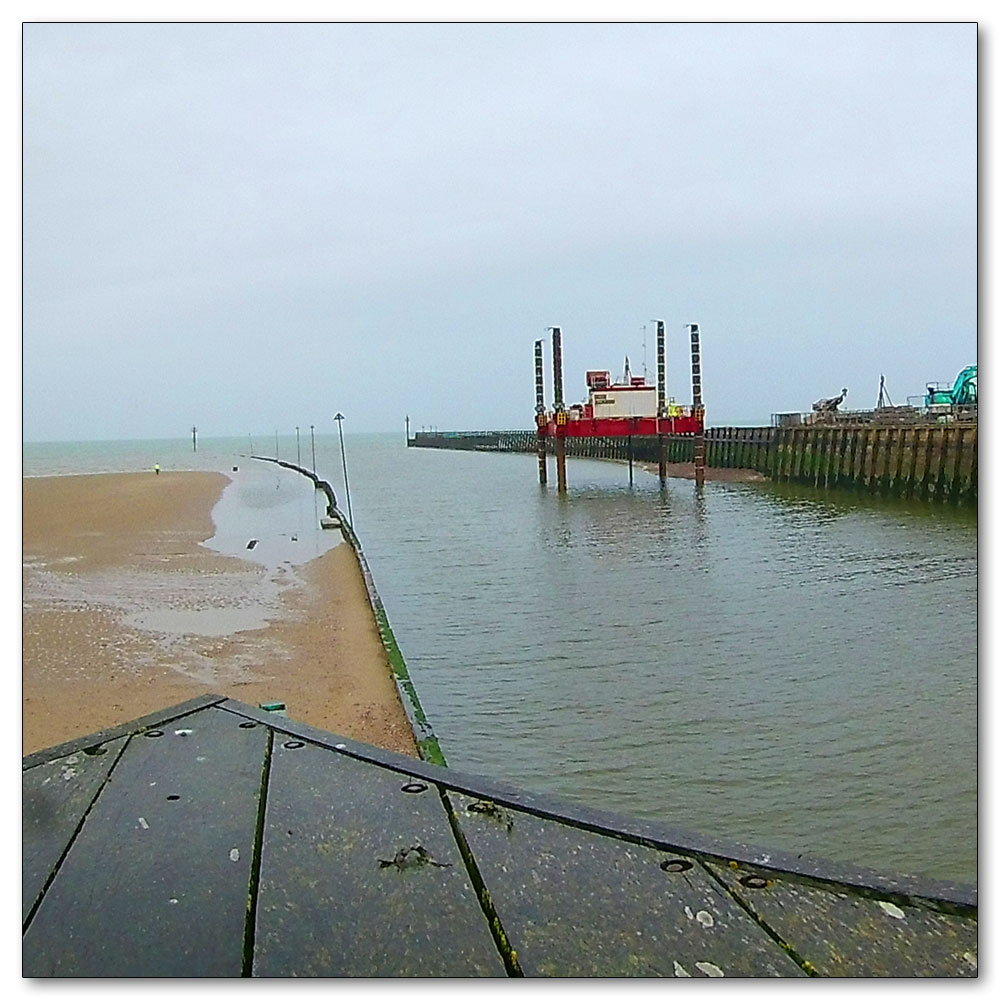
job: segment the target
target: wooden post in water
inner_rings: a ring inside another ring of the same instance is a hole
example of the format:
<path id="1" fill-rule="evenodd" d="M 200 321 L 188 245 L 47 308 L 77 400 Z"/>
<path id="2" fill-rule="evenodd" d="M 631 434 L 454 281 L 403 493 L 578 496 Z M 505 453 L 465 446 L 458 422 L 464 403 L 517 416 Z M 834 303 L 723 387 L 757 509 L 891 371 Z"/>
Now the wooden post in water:
<path id="1" fill-rule="evenodd" d="M 959 465 L 960 498 L 967 503 L 976 503 L 978 496 L 978 425 L 962 426 L 961 435 L 962 447 Z"/>
<path id="2" fill-rule="evenodd" d="M 666 396 L 666 369 L 664 321 L 656 320 L 657 354 L 657 394 L 658 472 L 661 485 L 665 484 L 667 473 L 667 466 L 665 450 L 665 440 L 661 428 L 661 422 L 667 417 Z"/>
<path id="3" fill-rule="evenodd" d="M 705 477 L 705 456 L 704 411 L 702 395 L 700 333 L 698 324 L 689 324 L 691 351 L 692 404 L 693 415 L 702 419 L 695 434 L 694 449 L 694 468 L 696 485 L 703 486 Z"/>
<path id="4" fill-rule="evenodd" d="M 197 427 L 193 425 L 192 430 L 192 435 L 193 451 L 196 452 L 197 450 Z"/>
<path id="5" fill-rule="evenodd" d="M 534 360 L 535 358 L 536 431 L 537 439 L 536 443 L 539 483 L 544 486 L 547 482 L 547 471 L 546 440 L 547 422 L 545 416 L 543 363 L 543 341 L 538 339 L 535 343 Z"/>
<path id="6" fill-rule="evenodd" d="M 557 488 L 559 492 L 565 492 L 567 488 L 566 463 L 565 431 L 567 420 L 567 414 L 564 408 L 561 339 L 561 329 L 553 326 L 552 334 L 554 394 L 555 398 L 554 404 L 555 418 L 557 481 Z"/>
<path id="7" fill-rule="evenodd" d="M 930 451 L 930 429 L 925 426 L 918 429 L 913 478 L 912 495 L 918 499 L 924 499 L 926 494 L 926 483 L 929 449 Z"/>
<path id="8" fill-rule="evenodd" d="M 947 425 L 939 425 L 932 436 L 928 459 L 927 487 L 926 492 L 928 499 L 939 499 L 940 495 L 941 480 L 944 463 L 944 448 L 946 439 Z"/>
<path id="9" fill-rule="evenodd" d="M 946 431 L 947 442 L 945 463 L 943 469 L 943 491 L 942 498 L 952 502 L 956 499 L 957 494 L 962 428 L 956 425 Z"/>

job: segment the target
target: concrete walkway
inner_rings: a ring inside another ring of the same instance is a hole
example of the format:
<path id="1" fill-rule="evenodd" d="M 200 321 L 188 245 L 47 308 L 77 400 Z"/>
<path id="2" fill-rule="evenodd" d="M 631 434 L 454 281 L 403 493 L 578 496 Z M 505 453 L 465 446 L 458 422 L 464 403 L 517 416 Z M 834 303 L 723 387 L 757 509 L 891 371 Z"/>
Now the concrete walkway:
<path id="1" fill-rule="evenodd" d="M 209 696 L 23 759 L 23 974 L 28 977 L 415 977 L 545 976 L 796 977 L 977 976 L 977 890 L 829 865 L 564 803 L 339 737 L 223 697 Z"/>

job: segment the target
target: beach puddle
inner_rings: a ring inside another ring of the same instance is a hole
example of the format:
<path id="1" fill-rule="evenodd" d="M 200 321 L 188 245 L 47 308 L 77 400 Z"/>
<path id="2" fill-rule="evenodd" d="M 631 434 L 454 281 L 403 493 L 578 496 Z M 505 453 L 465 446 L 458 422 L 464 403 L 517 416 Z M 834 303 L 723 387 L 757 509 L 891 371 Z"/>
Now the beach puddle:
<path id="1" fill-rule="evenodd" d="M 69 575 L 38 568 L 31 571 L 24 587 L 24 597 L 28 607 L 58 609 L 62 611 L 107 609 L 117 614 L 123 625 L 140 631 L 164 635 L 214 637 L 265 628 L 273 621 L 287 618 L 289 613 L 282 598 L 289 590 L 305 586 L 292 569 L 280 566 L 270 572 L 257 567 L 213 573 L 175 571 L 113 570 L 89 573 L 84 576 Z"/>
<path id="2" fill-rule="evenodd" d="M 124 623 L 139 630 L 164 634 L 215 637 L 229 636 L 235 633 L 265 628 L 275 616 L 274 611 L 266 606 L 243 608 L 156 609 L 127 617 Z"/>
<path id="3" fill-rule="evenodd" d="M 340 530 L 325 530 L 320 527 L 320 518 L 326 514 L 326 498 L 306 477 L 276 465 L 262 462 L 241 467 L 235 474 L 211 513 L 217 534 L 203 543 L 208 549 L 273 569 L 282 565 L 301 565 L 316 558 L 344 541 Z"/>

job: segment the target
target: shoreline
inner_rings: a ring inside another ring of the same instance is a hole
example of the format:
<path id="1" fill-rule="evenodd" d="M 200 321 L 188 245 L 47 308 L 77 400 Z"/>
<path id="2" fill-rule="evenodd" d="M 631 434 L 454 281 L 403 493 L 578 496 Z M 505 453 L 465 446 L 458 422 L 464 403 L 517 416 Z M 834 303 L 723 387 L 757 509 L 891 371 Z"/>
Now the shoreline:
<path id="1" fill-rule="evenodd" d="M 705 481 L 753 483 L 767 481 L 768 477 L 754 470 L 748 469 L 706 466 L 704 470 L 705 474 Z M 684 463 L 667 463 L 667 478 L 695 479 L 695 467 L 693 461 Z M 658 463 L 636 460 L 635 464 L 655 475 L 658 475 Z M 615 459 L 615 461 L 627 464 L 627 460 Z"/>
<path id="2" fill-rule="evenodd" d="M 251 704 L 282 700 L 289 717 L 350 738 L 417 757 L 416 743 L 395 685 L 357 562 L 346 541 L 299 566 L 281 565 L 271 569 L 242 558 L 209 550 L 203 543 L 215 534 L 212 513 L 232 477 L 220 472 L 145 472 L 22 477 L 22 754 L 26 754 L 156 711 L 201 694 L 223 694 Z"/>

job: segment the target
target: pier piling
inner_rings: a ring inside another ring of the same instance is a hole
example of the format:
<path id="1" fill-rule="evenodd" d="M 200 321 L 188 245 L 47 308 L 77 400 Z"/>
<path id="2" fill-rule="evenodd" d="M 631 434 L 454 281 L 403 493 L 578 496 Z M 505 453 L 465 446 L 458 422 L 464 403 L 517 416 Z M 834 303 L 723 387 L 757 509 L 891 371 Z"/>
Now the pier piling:
<path id="1" fill-rule="evenodd" d="M 561 329 L 553 326 L 552 331 L 554 397 L 557 479 L 557 488 L 559 492 L 565 492 L 567 488 L 565 430 L 567 419 L 567 413 L 564 406 L 561 338 Z"/>
<path id="2" fill-rule="evenodd" d="M 709 466 L 752 470 L 777 482 L 801 483 L 817 489 L 848 490 L 965 506 L 976 507 L 978 494 L 977 424 L 972 422 L 878 426 L 847 422 L 831 426 L 800 426 L 718 427 L 706 429 L 701 443 L 703 476 Z M 535 452 L 539 436 L 537 428 L 528 430 L 433 433 L 418 433 L 412 443 L 417 447 L 509 452 Z M 697 458 L 698 436 L 693 433 L 663 434 L 662 450 L 656 435 L 632 437 L 632 459 L 656 464 L 662 453 L 670 463 L 690 463 Z M 627 443 L 623 437 L 563 437 L 564 455 L 588 458 L 627 460 Z M 878 439 L 878 474 L 865 476 L 866 453 L 876 431 Z M 561 441 L 550 428 L 549 436 Z"/>
<path id="3" fill-rule="evenodd" d="M 703 418 L 704 410 L 702 395 L 700 337 L 699 324 L 689 324 L 691 353 L 692 405 L 694 414 Z M 704 423 L 702 418 L 695 436 L 694 449 L 695 483 L 699 486 L 703 486 L 705 479 L 705 448 Z"/>
<path id="4" fill-rule="evenodd" d="M 657 319 L 657 415 L 658 421 L 662 421 L 667 416 L 666 397 L 666 370 L 664 322 Z M 667 463 L 664 436 L 661 432 L 658 436 L 658 472 L 661 485 L 665 484 L 667 473 Z"/>
<path id="5" fill-rule="evenodd" d="M 547 422 L 545 418 L 543 360 L 543 341 L 538 339 L 535 343 L 535 366 L 536 412 L 538 472 L 540 485 L 545 485 L 547 481 L 546 434 Z"/>

